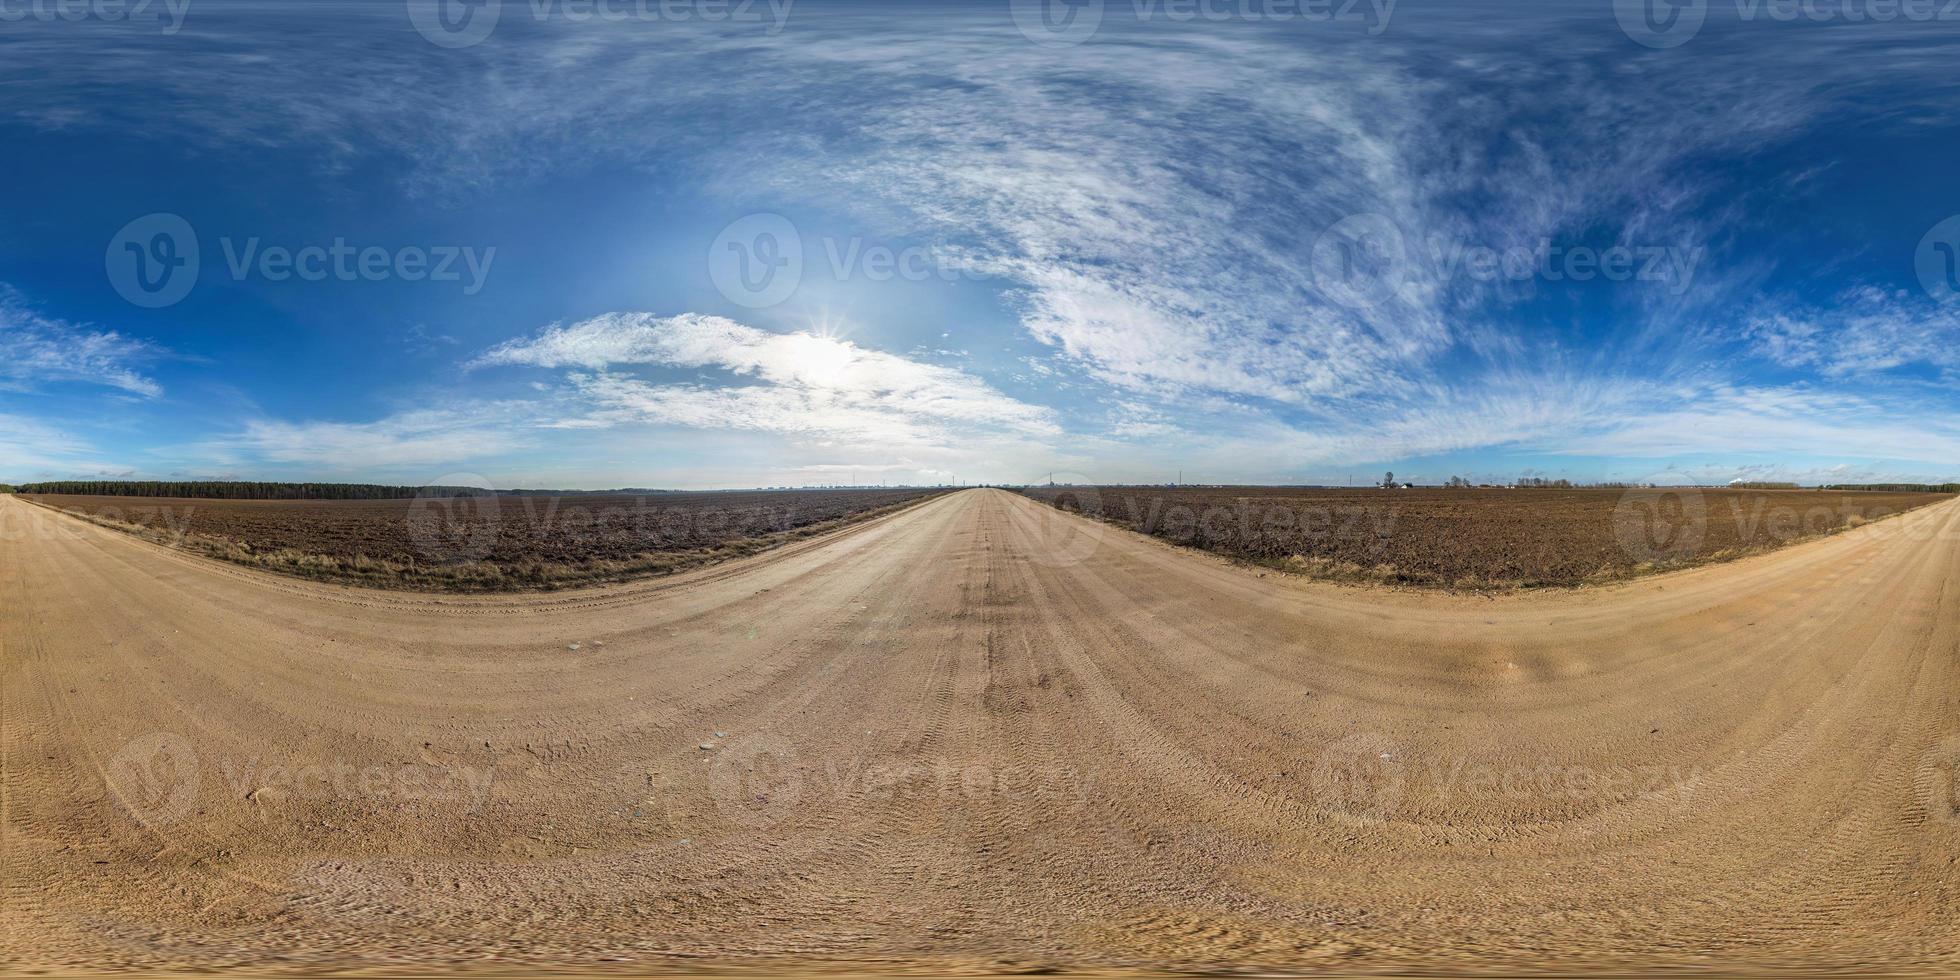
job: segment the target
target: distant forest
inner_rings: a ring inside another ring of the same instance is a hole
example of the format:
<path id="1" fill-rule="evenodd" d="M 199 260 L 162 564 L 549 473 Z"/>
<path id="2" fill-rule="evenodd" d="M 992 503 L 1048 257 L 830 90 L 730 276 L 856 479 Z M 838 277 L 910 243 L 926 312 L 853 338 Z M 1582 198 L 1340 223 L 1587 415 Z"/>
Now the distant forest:
<path id="1" fill-rule="evenodd" d="M 566 491 L 535 489 L 492 490 L 476 487 L 426 487 L 328 483 L 291 483 L 236 481 L 58 481 L 15 485 L 0 484 L 0 493 L 97 495 L 110 496 L 216 499 L 316 500 L 406 499 L 421 496 L 570 496 L 584 494 L 662 494 L 682 491 L 639 488 L 605 491 Z M 1819 487 L 1824 490 L 1855 491 L 1960 493 L 1960 483 L 1928 484 L 1901 483 L 1895 484 L 1836 484 Z M 1522 477 L 1513 486 L 1555 489 L 1575 488 L 1570 481 Z M 1730 485 L 1737 489 L 1796 489 L 1798 484 L 1761 482 Z M 1593 488 L 1627 488 L 1632 484 L 1599 483 L 1578 485 Z M 1474 484 L 1455 476 L 1447 486 L 1468 487 Z"/>
<path id="2" fill-rule="evenodd" d="M 19 485 L 14 488 L 18 493 L 217 499 L 324 500 L 389 499 L 413 498 L 419 495 L 440 496 L 474 496 L 493 495 L 494 491 L 471 487 L 425 487 L 324 483 L 287 483 L 232 481 L 57 481 Z"/>
<path id="3" fill-rule="evenodd" d="M 1819 489 L 1832 490 L 1899 492 L 1919 492 L 1960 493 L 1960 483 L 1928 484 L 1901 483 L 1897 484 L 1842 484 L 1824 485 Z"/>

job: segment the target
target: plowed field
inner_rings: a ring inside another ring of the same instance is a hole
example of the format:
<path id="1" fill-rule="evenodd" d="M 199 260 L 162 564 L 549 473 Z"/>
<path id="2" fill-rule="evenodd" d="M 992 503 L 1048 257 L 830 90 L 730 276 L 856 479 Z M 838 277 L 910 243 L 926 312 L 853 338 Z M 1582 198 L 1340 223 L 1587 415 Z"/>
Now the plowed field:
<path id="1" fill-rule="evenodd" d="M 53 495 L 24 495 L 24 499 L 76 514 L 158 541 L 242 564 L 314 578 L 374 586 L 473 591 L 499 591 L 629 579 L 747 554 L 941 492 L 928 489 L 828 489 L 611 495 L 440 497 L 381 500 L 288 501 Z"/>
<path id="2" fill-rule="evenodd" d="M 1169 541 L 1248 561 L 1324 577 L 1463 587 L 1573 585 L 1740 556 L 1859 525 L 1945 498 L 1943 494 L 1669 488 L 1645 489 L 1362 489 L 1094 487 L 1036 487 L 1021 491 L 1032 498 Z"/>

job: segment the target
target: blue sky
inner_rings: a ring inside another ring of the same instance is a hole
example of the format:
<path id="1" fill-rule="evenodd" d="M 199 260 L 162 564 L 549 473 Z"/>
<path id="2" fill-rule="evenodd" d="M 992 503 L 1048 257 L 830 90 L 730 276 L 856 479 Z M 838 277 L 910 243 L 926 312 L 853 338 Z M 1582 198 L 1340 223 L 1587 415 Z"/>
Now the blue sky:
<path id="1" fill-rule="evenodd" d="M 1877 0 L 1515 3 L 1108 0 L 935 3 L 487 0 L 477 5 L 154 0 L 133 16 L 105 0 L 0 0 L 0 139 L 9 165 L 0 207 L 0 481 L 79 477 L 318 479 L 575 487 L 978 481 L 1342 482 L 1392 469 L 1406 477 L 1851 481 L 1960 478 L 1960 11 Z"/>

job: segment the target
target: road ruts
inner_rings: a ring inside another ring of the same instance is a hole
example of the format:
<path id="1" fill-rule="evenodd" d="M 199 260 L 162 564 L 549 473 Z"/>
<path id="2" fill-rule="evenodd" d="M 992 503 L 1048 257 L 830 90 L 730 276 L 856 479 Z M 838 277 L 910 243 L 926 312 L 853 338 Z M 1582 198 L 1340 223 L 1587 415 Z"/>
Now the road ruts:
<path id="1" fill-rule="evenodd" d="M 1342 587 L 1261 574 L 988 489 L 951 495 L 765 555 L 655 582 L 538 596 L 433 598 L 323 586 L 212 563 L 0 497 L 0 741 L 4 747 L 0 963 L 11 968 L 446 967 L 461 969 L 1085 969 L 1268 967 L 1306 971 L 1883 970 L 1950 974 L 1960 960 L 1960 504 L 1948 503 L 1764 556 L 1603 589 L 1477 598 Z"/>

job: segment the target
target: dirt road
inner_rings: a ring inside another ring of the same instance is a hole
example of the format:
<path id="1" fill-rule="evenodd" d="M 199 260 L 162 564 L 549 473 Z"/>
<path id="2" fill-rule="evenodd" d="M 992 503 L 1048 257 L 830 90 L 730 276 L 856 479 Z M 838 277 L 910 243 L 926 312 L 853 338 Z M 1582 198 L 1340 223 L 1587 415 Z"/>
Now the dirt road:
<path id="1" fill-rule="evenodd" d="M 821 539 L 676 579 L 557 595 L 473 599 L 353 592 L 210 563 L 0 497 L 0 654 L 4 659 L 4 964 L 169 966 L 536 962 L 639 969 L 733 958 L 881 965 L 1130 967 L 1254 964 L 1312 970 L 1607 968 L 1628 964 L 1935 968 L 1960 964 L 1960 502 L 1769 555 L 1605 590 L 1486 599 L 1347 589 L 1257 574 L 985 489 L 955 494 Z"/>

